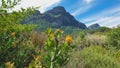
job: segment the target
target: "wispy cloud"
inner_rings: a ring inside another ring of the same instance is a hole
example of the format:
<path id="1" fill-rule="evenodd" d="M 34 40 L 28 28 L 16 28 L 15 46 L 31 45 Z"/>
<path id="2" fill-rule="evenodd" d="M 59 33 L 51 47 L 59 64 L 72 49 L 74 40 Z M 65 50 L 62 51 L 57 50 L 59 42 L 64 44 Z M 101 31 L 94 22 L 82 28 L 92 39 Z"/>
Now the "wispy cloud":
<path id="1" fill-rule="evenodd" d="M 91 5 L 89 6 L 85 6 L 81 7 L 73 12 L 72 15 L 75 16 L 76 16 L 83 13 L 89 9 L 90 9 Z"/>
<path id="2" fill-rule="evenodd" d="M 106 21 L 106 23 L 102 23 L 101 25 L 105 25 L 105 26 L 109 27 L 113 28 L 111 27 L 117 27 L 115 26 L 120 25 L 120 16 L 116 17 L 112 17 L 108 19 L 110 20 Z"/>
<path id="3" fill-rule="evenodd" d="M 46 11 L 48 7 L 50 7 L 57 4 L 61 2 L 61 0 L 22 0 L 20 3 L 20 5 L 15 6 L 14 10 L 19 10 L 22 6 L 23 8 L 34 7 L 41 7 L 38 9 L 42 12 Z"/>
<path id="4" fill-rule="evenodd" d="M 99 24 L 102 26 L 113 27 L 118 26 L 116 25 L 120 24 L 120 8 L 118 7 L 114 7 L 114 8 L 103 11 L 97 14 L 93 15 L 90 17 L 83 19 L 82 22 L 85 22 L 87 26 L 91 25 L 92 24 L 98 23 Z"/>
<path id="5" fill-rule="evenodd" d="M 94 4 L 92 4 L 94 0 L 84 0 L 81 2 L 80 0 L 78 5 L 74 4 L 79 7 L 71 14 L 74 16 L 80 15 L 81 14 L 85 12 L 90 9 L 93 5 Z"/>
<path id="6" fill-rule="evenodd" d="M 115 17 L 117 16 L 114 16 L 110 17 L 105 17 L 98 19 L 97 19 L 94 21 L 87 24 L 88 27 L 89 25 L 97 23 L 101 25 L 102 26 L 106 26 L 111 28 L 117 26 L 119 24 L 120 24 L 119 20 L 120 22 L 120 17 L 119 16 Z"/>
<path id="7" fill-rule="evenodd" d="M 94 1 L 92 0 L 83 0 L 88 4 L 89 4 Z"/>

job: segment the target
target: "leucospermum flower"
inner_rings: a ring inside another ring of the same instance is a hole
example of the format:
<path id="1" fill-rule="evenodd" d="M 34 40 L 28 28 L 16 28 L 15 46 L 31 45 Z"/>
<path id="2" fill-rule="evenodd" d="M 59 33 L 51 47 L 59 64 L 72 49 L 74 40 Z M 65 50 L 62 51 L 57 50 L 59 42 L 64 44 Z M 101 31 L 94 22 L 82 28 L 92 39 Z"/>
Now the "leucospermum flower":
<path id="1" fill-rule="evenodd" d="M 50 35 L 51 38 L 54 38 L 54 34 L 52 32 Z"/>
<path id="2" fill-rule="evenodd" d="M 8 62 L 6 62 L 5 65 L 6 68 L 14 68 L 14 63 Z"/>
<path id="3" fill-rule="evenodd" d="M 67 35 L 65 39 L 65 40 L 67 43 L 71 43 L 73 40 L 73 38 L 69 35 Z"/>

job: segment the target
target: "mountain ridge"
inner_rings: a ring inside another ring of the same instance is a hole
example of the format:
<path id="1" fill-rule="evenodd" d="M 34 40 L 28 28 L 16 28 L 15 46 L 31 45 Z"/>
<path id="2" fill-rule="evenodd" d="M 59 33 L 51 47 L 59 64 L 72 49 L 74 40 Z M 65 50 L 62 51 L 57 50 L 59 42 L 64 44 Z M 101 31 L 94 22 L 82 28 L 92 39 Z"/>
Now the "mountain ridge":
<path id="1" fill-rule="evenodd" d="M 68 12 L 67 12 L 65 8 L 61 6 L 56 6 L 58 7 L 54 7 L 54 8 L 43 13 L 39 13 L 41 12 L 37 10 L 35 10 L 35 13 L 31 16 L 23 21 L 22 23 L 26 23 L 24 24 L 28 23 L 35 24 L 39 24 L 38 28 L 39 27 L 41 26 L 39 25 L 44 25 L 41 27 L 48 26 L 45 28 L 62 28 L 63 26 L 66 27 L 68 26 L 77 28 L 84 29 L 85 30 L 89 28 L 83 23 L 78 21 L 73 17 L 75 16 L 73 16 Z"/>

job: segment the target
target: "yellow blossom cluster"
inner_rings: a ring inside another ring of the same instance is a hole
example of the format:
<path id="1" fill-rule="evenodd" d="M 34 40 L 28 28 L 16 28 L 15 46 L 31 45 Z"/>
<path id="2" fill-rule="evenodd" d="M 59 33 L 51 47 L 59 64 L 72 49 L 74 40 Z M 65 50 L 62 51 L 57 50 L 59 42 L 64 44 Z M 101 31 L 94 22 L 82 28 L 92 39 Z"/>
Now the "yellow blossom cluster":
<path id="1" fill-rule="evenodd" d="M 69 35 L 67 35 L 65 39 L 65 40 L 67 43 L 71 43 L 73 40 L 73 38 Z"/>

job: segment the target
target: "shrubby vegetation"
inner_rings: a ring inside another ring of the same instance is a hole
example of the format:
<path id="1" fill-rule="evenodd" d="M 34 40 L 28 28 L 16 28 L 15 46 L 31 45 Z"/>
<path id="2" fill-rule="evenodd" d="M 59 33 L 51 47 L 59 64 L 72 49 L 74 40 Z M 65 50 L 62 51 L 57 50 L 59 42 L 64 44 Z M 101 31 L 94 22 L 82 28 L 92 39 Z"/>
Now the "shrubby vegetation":
<path id="1" fill-rule="evenodd" d="M 40 29 L 45 29 L 43 30 L 36 29 L 34 28 L 38 25 L 28 24 L 21 24 L 22 21 L 29 16 L 34 13 L 34 8 L 22 9 L 17 12 L 15 11 L 8 13 L 8 9 L 10 9 L 14 7 L 20 0 L 15 0 L 11 2 L 11 1 L 2 0 L 2 5 L 0 5 L 0 68 L 120 68 L 120 27 L 113 28 L 109 29 L 111 28 L 102 27 L 98 29 L 93 31 L 87 30 L 82 30 L 77 28 L 71 27 L 62 27 L 59 29 L 53 28 L 54 29 L 49 29 L 45 32 L 46 28 L 53 25 L 51 25 L 47 24 L 43 19 L 39 25 L 43 24 L 46 27 L 41 26 Z M 60 30 L 60 29 L 64 29 L 64 31 Z M 58 17 L 59 15 L 55 16 Z M 34 22 L 37 23 L 39 22 Z"/>
<path id="2" fill-rule="evenodd" d="M 111 29 L 110 29 L 106 31 L 101 32 L 101 30 L 97 30 L 93 33 L 91 35 L 90 31 L 86 32 L 80 32 L 77 37 L 75 41 L 76 45 L 77 44 L 76 48 L 77 47 L 73 53 L 72 54 L 72 58 L 69 63 L 64 67 L 67 68 L 119 68 L 120 66 L 119 67 L 120 63 L 119 65 L 120 61 L 120 53 L 119 44 L 120 38 L 119 40 L 120 34 L 119 36 L 120 27 L 115 28 Z M 76 63 L 73 63 L 74 62 Z"/>
<path id="3" fill-rule="evenodd" d="M 108 44 L 109 46 L 113 46 L 117 48 L 118 49 L 120 49 L 120 27 L 116 27 L 118 28 L 114 28 L 107 34 L 108 38 Z"/>
<path id="4" fill-rule="evenodd" d="M 97 34 L 105 34 L 111 30 L 111 28 L 105 27 L 102 27 L 98 28 L 94 30 L 87 30 L 88 33 L 92 34 L 96 33 Z"/>
<path id="5" fill-rule="evenodd" d="M 20 68 L 21 68 L 28 65 L 29 64 L 31 60 L 30 58 L 32 58 L 32 53 L 33 55 L 37 54 L 37 52 L 35 48 L 34 50 L 34 46 L 31 42 L 30 36 L 29 34 L 31 30 L 36 26 L 34 25 L 27 25 L 23 24 L 25 25 L 20 24 L 20 23 L 23 19 L 24 18 L 28 16 L 32 13 L 34 9 L 29 9 L 31 8 L 24 10 L 26 9 L 21 9 L 21 10 L 17 12 L 13 11 L 12 13 L 8 13 L 8 10 L 6 9 L 10 9 L 20 1 L 14 0 L 13 3 L 10 1 L 6 1 L 2 0 L 1 10 L 0 8 L 1 12 L 2 11 L 0 15 L 0 67 L 10 66 L 10 65 L 13 66 L 15 65 L 15 67 Z M 11 6 L 7 3 L 12 3 Z"/>
<path id="6" fill-rule="evenodd" d="M 120 67 L 120 63 L 118 62 L 117 58 L 114 58 L 113 54 L 111 54 L 109 50 L 107 50 L 101 46 L 89 46 L 91 47 L 87 47 L 80 51 L 76 51 L 72 54 L 75 54 L 71 56 L 73 57 L 71 60 L 65 68 L 119 68 Z"/>
<path id="7" fill-rule="evenodd" d="M 62 33 L 64 32 L 58 29 L 54 32 L 53 33 L 51 29 L 48 29 L 46 33 L 47 33 L 48 37 L 48 38 L 45 44 L 45 51 L 43 55 L 43 62 L 47 68 L 56 68 L 64 66 L 68 61 L 69 59 L 69 53 L 73 48 L 74 46 L 72 44 L 72 40 L 73 40 L 71 36 L 67 35 L 69 36 L 66 36 L 65 40 L 63 37 L 62 39 Z"/>
<path id="8" fill-rule="evenodd" d="M 21 24 L 22 20 L 27 17 L 31 15 L 33 13 L 34 9 L 35 8 L 22 9 L 17 12 L 15 11 L 11 12 L 13 13 L 8 13 L 8 10 L 6 9 L 10 9 L 15 6 L 13 5 L 10 7 L 7 7 L 7 3 L 12 2 L 10 1 L 6 1 L 2 0 L 1 10 L 0 19 L 0 67 L 3 68 L 22 68 L 26 67 L 33 68 L 40 68 L 42 67 L 53 68 L 57 66 L 57 67 L 63 65 L 62 63 L 64 62 L 64 66 L 66 64 L 69 59 L 69 51 L 73 50 L 72 49 L 71 45 L 72 43 L 72 38 L 71 36 L 67 37 L 67 39 L 65 43 L 65 39 L 62 43 L 59 38 L 63 36 L 60 35 L 62 34 L 61 30 L 56 30 L 54 34 L 53 32 L 51 35 L 51 30 L 47 31 L 47 34 L 43 34 L 39 35 L 40 33 L 32 31 L 35 26 L 37 25 L 27 24 Z M 11 4 L 13 4 L 15 3 L 15 5 L 20 1 L 14 0 L 16 1 Z M 49 48 L 50 47 L 52 48 Z"/>

